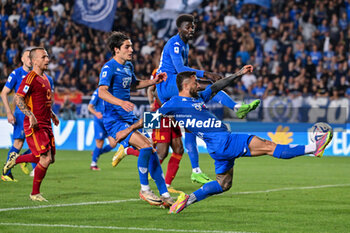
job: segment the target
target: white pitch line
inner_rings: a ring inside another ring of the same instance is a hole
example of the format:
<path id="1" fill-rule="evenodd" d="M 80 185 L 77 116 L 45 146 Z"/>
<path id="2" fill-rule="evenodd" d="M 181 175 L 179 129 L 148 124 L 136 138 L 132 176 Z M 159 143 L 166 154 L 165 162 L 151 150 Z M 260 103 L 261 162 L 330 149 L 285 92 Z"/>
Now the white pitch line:
<path id="1" fill-rule="evenodd" d="M 141 199 L 127 199 L 125 200 L 104 201 L 92 202 L 72 203 L 66 204 L 44 205 L 34 206 L 20 207 L 8 208 L 0 209 L 0 212 L 12 211 L 16 210 L 37 209 L 46 208 L 57 207 L 78 206 L 90 205 L 107 204 L 120 203 L 124 202 L 137 201 Z M 284 188 L 272 189 L 256 191 L 236 192 L 231 194 L 232 195 L 241 195 L 250 194 L 267 193 L 272 192 L 287 191 L 296 190 L 317 189 L 324 188 L 341 187 L 350 186 L 350 184 L 337 184 L 333 185 L 322 185 L 318 186 L 296 187 L 288 187 Z"/>
<path id="2" fill-rule="evenodd" d="M 125 200 L 121 200 L 105 201 L 90 202 L 74 203 L 62 204 L 48 205 L 32 206 L 22 207 L 18 207 L 10 208 L 0 209 L 0 212 L 3 212 L 16 210 L 35 209 L 45 208 L 58 207 L 75 206 L 92 205 L 105 204 L 109 204 L 127 202 L 134 201 L 138 201 L 141 199 L 129 199 Z"/>
<path id="3" fill-rule="evenodd" d="M 297 187 L 288 187 L 284 188 L 272 189 L 258 191 L 254 191 L 238 192 L 232 193 L 232 195 L 236 195 L 253 194 L 262 193 L 277 192 L 282 191 L 299 190 L 316 189 L 324 188 L 341 187 L 350 186 L 350 184 L 336 184 L 334 185 L 325 185 L 315 186 Z"/>
<path id="4" fill-rule="evenodd" d="M 173 229 L 153 228 L 147 228 L 127 227 L 107 226 L 98 226 L 80 225 L 76 225 L 56 224 L 35 224 L 15 223 L 0 223 L 0 225 L 9 226 L 22 226 L 41 227 L 45 227 L 66 228 L 72 228 L 99 229 L 120 230 L 135 230 L 139 231 L 166 232 L 183 232 L 204 233 L 249 233 L 247 232 L 242 232 L 224 231 L 212 230 L 214 231 L 206 230 L 193 230 Z"/>

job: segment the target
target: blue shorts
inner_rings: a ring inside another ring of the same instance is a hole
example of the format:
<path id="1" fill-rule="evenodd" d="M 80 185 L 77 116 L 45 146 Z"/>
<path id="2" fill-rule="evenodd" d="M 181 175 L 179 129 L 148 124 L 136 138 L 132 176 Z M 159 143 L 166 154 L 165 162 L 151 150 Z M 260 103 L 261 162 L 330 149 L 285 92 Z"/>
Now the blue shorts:
<path id="1" fill-rule="evenodd" d="M 94 127 L 95 139 L 98 140 L 103 140 L 108 137 L 107 131 L 106 131 L 104 127 L 103 120 L 101 119 L 96 118 L 98 117 L 94 117 Z"/>
<path id="2" fill-rule="evenodd" d="M 176 84 L 176 78 L 177 74 L 171 74 L 167 73 L 167 80 L 156 85 L 158 97 L 160 100 L 162 104 L 170 99 L 171 97 L 180 95 Z"/>
<path id="3" fill-rule="evenodd" d="M 132 119 L 124 120 L 119 119 L 116 117 L 109 117 L 103 118 L 103 120 L 104 126 L 108 134 L 108 136 L 110 136 L 114 138 L 116 137 L 116 133 L 127 128 L 138 121 L 139 120 L 135 115 Z M 131 132 L 125 139 L 119 142 L 119 143 L 125 147 L 129 147 L 130 146 L 129 141 L 132 134 Z M 138 131 L 142 132 L 141 130 Z"/>
<path id="4" fill-rule="evenodd" d="M 239 134 L 231 133 L 229 137 L 227 139 L 225 144 L 219 150 L 209 155 L 215 160 L 214 165 L 215 163 L 215 170 L 216 174 L 220 174 L 224 173 L 228 171 L 234 166 L 234 162 L 236 158 L 244 156 L 251 156 L 250 152 L 249 147 L 248 147 L 254 135 L 244 134 Z"/>
<path id="5" fill-rule="evenodd" d="M 21 111 L 16 111 L 14 112 L 14 116 L 16 120 L 16 121 L 14 125 L 13 134 L 13 139 L 20 139 L 24 140 L 25 138 L 24 130 L 23 125 L 24 120 L 25 116 Z"/>

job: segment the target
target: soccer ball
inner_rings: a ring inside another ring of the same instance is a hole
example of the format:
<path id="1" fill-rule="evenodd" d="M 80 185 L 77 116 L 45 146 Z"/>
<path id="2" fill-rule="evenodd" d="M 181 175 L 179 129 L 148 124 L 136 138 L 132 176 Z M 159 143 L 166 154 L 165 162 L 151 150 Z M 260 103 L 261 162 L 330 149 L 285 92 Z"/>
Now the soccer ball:
<path id="1" fill-rule="evenodd" d="M 330 131 L 333 133 L 333 129 L 332 128 L 329 124 L 323 122 L 319 122 L 315 124 L 314 124 L 309 131 L 309 138 L 312 143 L 314 143 L 322 138 L 323 135 Z"/>

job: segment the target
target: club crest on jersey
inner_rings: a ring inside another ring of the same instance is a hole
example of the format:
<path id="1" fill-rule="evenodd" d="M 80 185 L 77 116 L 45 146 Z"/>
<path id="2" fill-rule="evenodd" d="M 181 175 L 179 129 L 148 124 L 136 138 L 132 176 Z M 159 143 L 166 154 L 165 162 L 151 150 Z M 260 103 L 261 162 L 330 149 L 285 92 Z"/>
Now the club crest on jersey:
<path id="1" fill-rule="evenodd" d="M 206 108 L 206 105 L 202 102 L 200 103 L 195 103 L 191 105 L 197 110 L 200 111 L 203 111 L 201 110 Z"/>
<path id="2" fill-rule="evenodd" d="M 27 86 L 26 84 L 24 88 L 23 87 L 23 92 L 26 93 L 28 92 L 29 88 L 28 84 Z"/>
<path id="3" fill-rule="evenodd" d="M 131 77 L 125 77 L 127 78 L 123 78 L 122 81 L 123 88 L 128 88 L 130 85 L 131 81 Z"/>

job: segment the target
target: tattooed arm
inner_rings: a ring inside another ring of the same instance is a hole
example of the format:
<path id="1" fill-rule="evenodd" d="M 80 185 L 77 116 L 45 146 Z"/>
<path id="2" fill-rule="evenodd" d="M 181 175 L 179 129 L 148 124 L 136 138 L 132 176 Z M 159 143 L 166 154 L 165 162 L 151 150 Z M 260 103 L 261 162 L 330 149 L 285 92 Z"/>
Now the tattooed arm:
<path id="1" fill-rule="evenodd" d="M 253 66 L 251 65 L 245 65 L 241 70 L 228 77 L 227 77 L 215 82 L 210 88 L 212 89 L 212 97 L 216 95 L 217 93 L 218 92 L 223 89 L 229 85 L 237 78 L 245 74 L 253 71 Z"/>
<path id="2" fill-rule="evenodd" d="M 34 115 L 30 110 L 26 104 L 24 99 L 25 98 L 21 96 L 16 94 L 15 97 L 15 102 L 19 109 L 27 116 L 28 116 L 30 124 L 30 128 L 34 128 L 38 124 L 36 119 Z"/>

